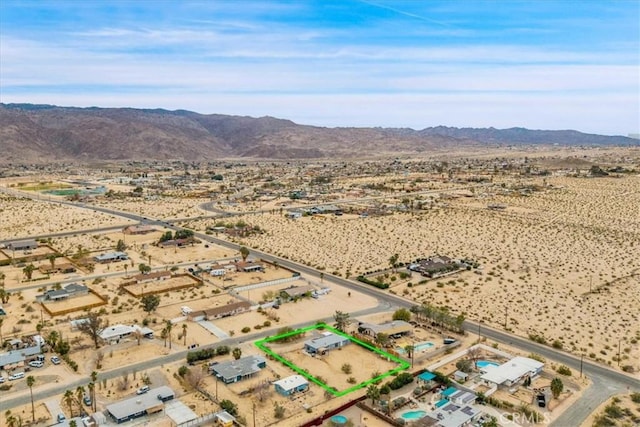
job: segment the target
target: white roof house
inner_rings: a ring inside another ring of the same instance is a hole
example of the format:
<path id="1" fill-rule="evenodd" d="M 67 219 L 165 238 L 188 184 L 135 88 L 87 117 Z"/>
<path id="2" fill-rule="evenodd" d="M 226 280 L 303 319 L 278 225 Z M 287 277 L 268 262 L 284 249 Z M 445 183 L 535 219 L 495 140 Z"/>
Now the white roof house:
<path id="1" fill-rule="evenodd" d="M 300 375 L 292 375 L 277 381 L 273 382 L 276 389 L 280 394 L 287 396 L 294 393 L 299 391 L 303 391 L 307 389 L 309 384 L 306 378 Z"/>
<path id="2" fill-rule="evenodd" d="M 544 363 L 528 358 L 518 356 L 501 365 L 493 367 L 488 366 L 485 368 L 487 372 L 480 376 L 482 380 L 498 385 L 510 386 L 529 376 L 532 377 L 540 373 L 544 365 Z"/>

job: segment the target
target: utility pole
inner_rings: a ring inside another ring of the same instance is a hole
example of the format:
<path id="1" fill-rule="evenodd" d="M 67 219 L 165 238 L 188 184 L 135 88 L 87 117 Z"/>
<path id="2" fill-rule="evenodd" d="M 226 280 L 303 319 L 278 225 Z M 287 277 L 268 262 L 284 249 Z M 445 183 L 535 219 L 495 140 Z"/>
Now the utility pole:
<path id="1" fill-rule="evenodd" d="M 581 354 L 580 365 L 580 378 L 582 378 L 583 372 L 583 358 L 584 354 Z"/>
<path id="2" fill-rule="evenodd" d="M 507 330 L 508 320 L 508 306 L 505 306 L 505 318 L 504 329 Z"/>
<path id="3" fill-rule="evenodd" d="M 254 401 L 252 405 L 253 417 L 253 427 L 257 427 L 256 420 L 255 406 L 255 402 Z"/>
<path id="4" fill-rule="evenodd" d="M 478 341 L 480 344 L 481 340 L 481 320 L 479 320 L 478 323 Z"/>
<path id="5" fill-rule="evenodd" d="M 618 352 L 617 363 L 618 367 L 620 366 L 621 348 L 621 343 L 622 339 L 619 339 Z"/>

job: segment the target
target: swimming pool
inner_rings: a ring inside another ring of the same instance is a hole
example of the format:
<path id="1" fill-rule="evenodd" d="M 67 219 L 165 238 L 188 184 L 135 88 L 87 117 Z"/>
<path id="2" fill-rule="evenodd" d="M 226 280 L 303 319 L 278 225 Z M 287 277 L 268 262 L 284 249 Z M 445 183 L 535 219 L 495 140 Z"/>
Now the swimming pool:
<path id="1" fill-rule="evenodd" d="M 346 424 L 348 420 L 347 417 L 346 417 L 342 415 L 336 415 L 331 417 L 331 422 L 338 425 Z"/>
<path id="2" fill-rule="evenodd" d="M 405 420 L 416 420 L 422 418 L 427 415 L 426 411 L 422 410 L 418 410 L 416 411 L 410 411 L 406 412 L 401 415 L 401 418 Z"/>
<path id="3" fill-rule="evenodd" d="M 478 368 L 483 369 L 489 366 L 494 367 L 500 366 L 497 363 L 489 361 L 483 360 L 479 360 L 477 363 Z"/>
<path id="4" fill-rule="evenodd" d="M 434 346 L 435 345 L 431 342 L 424 342 L 414 345 L 414 351 L 418 352 L 426 350 Z M 405 349 L 402 347 L 397 347 L 397 351 L 402 354 L 406 353 Z"/>

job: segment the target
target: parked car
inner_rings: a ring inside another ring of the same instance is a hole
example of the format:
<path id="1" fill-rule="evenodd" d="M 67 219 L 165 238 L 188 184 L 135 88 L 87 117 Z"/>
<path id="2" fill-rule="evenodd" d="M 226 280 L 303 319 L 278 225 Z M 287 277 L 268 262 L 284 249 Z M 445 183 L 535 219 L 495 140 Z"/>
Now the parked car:
<path id="1" fill-rule="evenodd" d="M 23 378 L 25 377 L 25 373 L 23 372 L 18 372 L 13 374 L 8 377 L 10 381 L 11 381 Z"/>
<path id="2" fill-rule="evenodd" d="M 147 393 L 150 389 L 149 386 L 144 386 L 140 388 L 135 393 L 139 395 Z"/>
<path id="3" fill-rule="evenodd" d="M 92 403 L 92 401 L 89 395 L 85 394 L 83 398 L 83 401 L 85 405 L 90 406 Z"/>
<path id="4" fill-rule="evenodd" d="M 537 397 L 537 403 L 539 407 L 544 408 L 546 405 L 546 398 L 544 394 L 538 394 Z"/>
<path id="5" fill-rule="evenodd" d="M 51 359 L 50 359 L 53 364 L 57 365 L 61 363 L 60 359 L 56 356 L 52 356 Z"/>
<path id="6" fill-rule="evenodd" d="M 41 368 L 44 366 L 44 362 L 37 360 L 33 360 L 35 361 L 31 361 L 27 364 L 31 367 L 37 368 Z"/>
<path id="7" fill-rule="evenodd" d="M 5 378 L 2 376 L 0 376 L 0 384 L 5 382 Z"/>
<path id="8" fill-rule="evenodd" d="M 57 416 L 57 422 L 60 423 L 64 422 L 66 420 L 66 416 L 62 413 L 59 413 Z"/>

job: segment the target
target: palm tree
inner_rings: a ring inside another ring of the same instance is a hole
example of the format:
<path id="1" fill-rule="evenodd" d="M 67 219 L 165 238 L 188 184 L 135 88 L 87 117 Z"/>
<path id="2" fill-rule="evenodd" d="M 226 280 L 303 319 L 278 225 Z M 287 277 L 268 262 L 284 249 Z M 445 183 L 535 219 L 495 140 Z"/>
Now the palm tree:
<path id="1" fill-rule="evenodd" d="M 66 405 L 68 406 L 70 414 L 70 417 L 73 417 L 73 400 L 74 402 L 73 392 L 70 390 L 66 390 L 64 394 L 64 395 L 63 399 Z"/>
<path id="2" fill-rule="evenodd" d="M 171 350 L 172 346 L 171 333 L 173 326 L 173 325 L 170 320 L 167 320 L 165 326 L 169 343 L 169 347 Z"/>
<path id="3" fill-rule="evenodd" d="M 163 328 L 161 331 L 161 337 L 164 341 L 163 343 L 163 347 L 166 347 L 166 341 L 168 333 L 166 328 Z"/>
<path id="4" fill-rule="evenodd" d="M 55 254 L 49 254 L 47 257 L 51 265 L 51 266 L 52 271 L 55 267 L 56 258 L 57 258 Z"/>
<path id="5" fill-rule="evenodd" d="M 32 278 L 33 272 L 36 270 L 35 266 L 31 263 L 24 267 L 22 271 L 27 279 L 27 281 L 30 281 Z"/>
<path id="6" fill-rule="evenodd" d="M 54 330 L 52 330 L 49 334 L 47 338 L 47 340 L 51 346 L 52 349 L 55 349 L 56 345 L 60 338 L 58 331 Z"/>
<path id="7" fill-rule="evenodd" d="M 35 424 L 35 410 L 33 398 L 33 393 L 32 389 L 34 384 L 35 384 L 35 378 L 31 375 L 26 378 L 26 383 L 30 390 L 30 394 L 32 410 L 32 420 Z"/>
<path id="8" fill-rule="evenodd" d="M 4 319 L 5 318 L 0 318 L 0 347 L 1 347 L 3 342 L 2 331 L 2 327 Z"/>
<path id="9" fill-rule="evenodd" d="M 380 390 L 374 383 L 367 388 L 367 391 L 366 396 L 372 400 L 372 406 L 374 406 L 376 399 L 377 401 L 380 397 Z"/>
<path id="10" fill-rule="evenodd" d="M 82 413 L 83 409 L 83 408 L 82 404 L 85 392 L 85 390 L 83 386 L 78 386 L 76 389 L 76 399 L 80 409 L 79 412 Z"/>
<path id="11" fill-rule="evenodd" d="M 97 409 L 95 395 L 95 385 L 97 382 L 98 374 L 96 371 L 92 371 L 91 375 L 90 373 L 91 382 L 89 386 L 89 389 L 91 393 L 92 405 L 94 413 Z"/>
<path id="12" fill-rule="evenodd" d="M 409 358 L 411 358 L 412 367 L 413 369 L 414 355 L 414 346 L 409 344 L 404 347 L 404 349 L 407 354 Z"/>
<path id="13" fill-rule="evenodd" d="M 185 322 L 182 326 L 183 344 L 185 346 L 186 346 L 187 330 L 187 325 Z"/>

